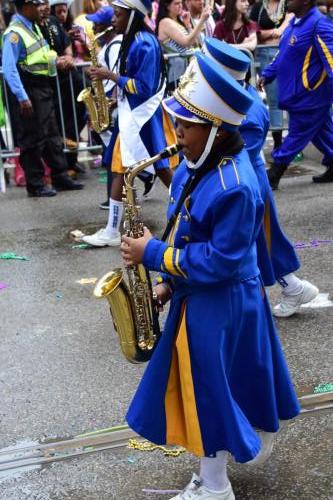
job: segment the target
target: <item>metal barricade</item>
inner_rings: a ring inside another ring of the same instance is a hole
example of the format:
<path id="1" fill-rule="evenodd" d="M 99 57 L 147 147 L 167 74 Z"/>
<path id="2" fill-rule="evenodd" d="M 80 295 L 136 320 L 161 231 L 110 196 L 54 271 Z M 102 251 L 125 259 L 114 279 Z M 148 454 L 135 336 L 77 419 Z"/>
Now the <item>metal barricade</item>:
<path id="1" fill-rule="evenodd" d="M 4 82 L 2 68 L 0 68 L 0 83 L 2 91 L 2 97 L 4 109 L 4 117 L 5 123 L 1 127 L 0 131 L 1 135 L 0 154 L 0 192 L 6 192 L 5 167 L 5 163 L 4 163 L 7 159 L 14 158 L 19 156 L 18 150 L 15 150 L 12 129 L 11 119 L 9 109 L 8 91 Z M 10 165 L 6 165 L 7 168 Z"/>
<path id="2" fill-rule="evenodd" d="M 59 74 L 56 75 L 56 86 L 59 118 L 60 136 L 62 137 L 64 145 L 63 152 L 67 153 L 88 151 L 97 153 L 101 151 L 101 146 L 93 144 L 92 136 L 90 128 L 86 126 L 83 132 L 79 129 L 77 111 L 77 96 L 75 93 L 73 78 L 74 71 L 79 71 L 82 76 L 83 87 L 87 86 L 87 79 L 85 69 L 92 64 L 89 62 L 75 64 L 76 68 L 68 72 L 68 91 L 70 95 L 71 109 L 75 132 L 75 139 L 76 147 L 68 147 L 68 143 L 66 135 L 66 131 L 65 114 L 63 104 L 63 89 L 60 83 Z M 3 91 L 3 98 L 6 111 L 6 124 L 0 128 L 5 146 L 0 145 L 0 191 L 5 191 L 5 186 L 3 168 L 3 162 L 11 158 L 18 158 L 19 152 L 14 143 L 11 115 L 9 103 L 7 86 L 4 83 L 2 68 L 0 68 L 0 78 Z M 171 60 L 177 58 L 181 58 L 186 60 L 186 67 L 189 61 L 193 56 L 196 51 L 191 50 L 180 53 L 165 53 L 164 58 L 168 67 Z M 259 65 L 249 50 L 248 52 L 251 59 L 251 83 L 255 86 Z M 286 113 L 284 116 L 284 129 L 288 129 Z M 85 134 L 85 141 L 80 143 L 80 135 Z M 257 48 L 270 47 L 265 45 L 258 45 Z M 175 87 L 178 83 L 179 79 L 172 82 Z"/>
<path id="3" fill-rule="evenodd" d="M 58 104 L 59 124 L 59 133 L 63 140 L 64 147 L 63 148 L 64 153 L 72 153 L 88 151 L 96 154 L 102 151 L 101 145 L 94 145 L 90 128 L 86 126 L 83 130 L 79 130 L 77 111 L 77 104 L 73 80 L 73 71 L 79 71 L 82 76 L 83 87 L 87 87 L 87 80 L 85 72 L 85 68 L 90 66 L 90 62 L 77 64 L 75 69 L 68 72 L 68 92 L 70 97 L 71 109 L 75 132 L 75 139 L 76 147 L 69 148 L 66 133 L 65 115 L 63 104 L 63 91 L 60 84 L 59 74 L 56 75 L 56 99 Z M 2 69 L 0 66 L 0 84 L 2 88 L 3 103 L 5 108 L 5 123 L 1 128 L 1 132 L 3 141 L 0 145 L 0 192 L 5 192 L 6 186 L 4 175 L 4 162 L 6 168 L 11 168 L 15 165 L 5 162 L 13 158 L 19 158 L 19 149 L 15 147 L 9 99 L 8 94 L 8 89 L 5 83 Z M 84 136 L 84 141 L 79 140 L 81 134 Z"/>
<path id="4" fill-rule="evenodd" d="M 256 58 L 257 51 L 258 49 L 267 48 L 273 48 L 278 50 L 278 46 L 276 45 L 262 44 L 257 44 L 256 49 L 254 53 L 254 67 L 256 78 L 259 77 L 259 73 L 260 63 Z M 283 126 L 282 130 L 288 130 L 288 114 L 284 109 L 283 111 Z M 274 128 L 270 127 L 270 131 L 272 131 L 277 130 Z M 268 108 L 268 103 L 267 106 Z"/>
<path id="5" fill-rule="evenodd" d="M 74 89 L 73 76 L 73 71 L 80 71 L 82 76 L 83 86 L 85 89 L 87 85 L 87 79 L 85 69 L 91 65 L 90 61 L 83 63 L 77 63 L 74 70 L 69 71 L 68 75 L 69 79 L 69 88 L 71 99 L 71 108 L 74 120 L 75 136 L 76 141 L 79 146 L 74 151 L 80 152 L 84 151 L 99 152 L 101 149 L 101 145 L 92 145 L 92 138 L 91 129 L 87 126 L 87 140 L 86 144 L 80 143 L 80 131 L 78 126 L 77 105 L 77 96 Z M 60 122 L 60 129 L 64 144 L 64 152 L 67 153 L 73 152 L 73 149 L 68 148 L 66 145 L 66 130 L 64 116 L 63 101 L 63 97 L 58 72 L 56 78 L 57 96 L 59 108 Z"/>
<path id="6" fill-rule="evenodd" d="M 186 67 L 193 56 L 195 52 L 196 51 L 190 50 L 192 51 L 185 51 L 181 53 L 164 53 L 164 59 L 166 63 L 167 69 L 167 74 L 169 74 L 169 70 L 170 66 L 169 61 L 171 61 L 174 59 L 178 58 L 185 59 L 186 61 Z M 175 79 L 177 80 L 172 80 L 172 82 L 168 81 L 167 83 L 170 84 L 174 84 L 175 88 L 178 85 L 179 79 Z"/>

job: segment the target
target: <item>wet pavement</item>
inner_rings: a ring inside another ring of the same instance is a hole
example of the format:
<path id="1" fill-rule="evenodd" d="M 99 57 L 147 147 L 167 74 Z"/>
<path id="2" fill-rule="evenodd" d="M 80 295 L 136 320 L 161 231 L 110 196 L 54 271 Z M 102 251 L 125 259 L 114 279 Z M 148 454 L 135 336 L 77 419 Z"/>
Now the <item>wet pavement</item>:
<path id="1" fill-rule="evenodd" d="M 19 442 L 55 438 L 61 439 L 82 433 L 123 423 L 124 414 L 145 366 L 130 365 L 122 356 L 113 329 L 106 301 L 93 299 L 92 292 L 94 285 L 77 283 L 84 278 L 97 278 L 120 264 L 119 251 L 114 248 L 90 249 L 74 248 L 68 233 L 76 228 L 89 233 L 103 226 L 108 212 L 98 209 L 98 203 L 105 201 L 105 185 L 98 182 L 101 177 L 96 170 L 87 170 L 85 191 L 60 194 L 50 199 L 27 198 L 23 188 L 10 187 L 5 195 L 0 195 L 0 253 L 13 252 L 30 260 L 0 260 L 0 281 L 8 286 L 0 290 L 0 449 Z M 15 477 L 0 477 L 0 500 L 99 500 L 166 499 L 173 496 L 144 490 L 175 490 L 184 486 L 197 466 L 197 460 L 186 453 L 177 458 L 165 457 L 159 452 L 144 453 L 126 449 L 102 452 L 83 458 L 69 460 Z M 331 482 L 332 456 L 329 438 L 332 433 L 332 415 L 324 412 L 298 419 L 286 426 L 279 435 L 270 462 L 260 467 L 230 465 L 230 477 L 238 500 L 333 499 Z M 328 241 L 333 239 L 333 216 L 332 185 L 313 185 L 310 175 L 323 172 L 318 162 L 305 156 L 304 161 L 293 166 L 276 194 L 276 198 L 284 228 L 294 242 Z M 332 331 L 333 307 L 304 309 L 292 318 L 278 321 L 282 343 L 298 393 L 306 393 L 318 384 L 332 382 Z M 327 243 L 299 249 L 302 267 L 298 275 L 314 283 L 333 300 L 332 271 L 333 244 Z M 166 191 L 159 183 L 151 199 L 143 203 L 143 216 L 146 224 L 157 234 L 162 234 Z M 272 289 L 271 301 L 276 303 L 278 290 Z"/>

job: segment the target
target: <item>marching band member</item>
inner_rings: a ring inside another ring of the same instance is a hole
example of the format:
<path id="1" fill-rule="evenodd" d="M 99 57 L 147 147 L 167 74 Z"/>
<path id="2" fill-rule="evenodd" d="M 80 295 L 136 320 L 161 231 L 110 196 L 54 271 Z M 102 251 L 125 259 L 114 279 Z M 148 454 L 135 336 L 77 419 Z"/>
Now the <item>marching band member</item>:
<path id="1" fill-rule="evenodd" d="M 273 308 L 273 315 L 281 317 L 290 317 L 300 309 L 301 305 L 314 299 L 319 292 L 318 288 L 306 280 L 301 280 L 294 273 L 300 268 L 300 262 L 293 246 L 282 230 L 279 222 L 277 210 L 273 194 L 269 184 L 262 152 L 269 126 L 269 114 L 258 93 L 254 87 L 247 83 L 246 88 L 253 98 L 253 103 L 247 113 L 246 119 L 242 123 L 239 130 L 245 142 L 245 146 L 258 180 L 262 199 L 265 205 L 264 217 L 257 240 L 258 265 L 265 286 L 271 286 L 278 282 L 282 289 L 282 295 L 280 303 Z M 204 52 L 227 71 L 234 78 L 243 85 L 246 78 L 249 73 L 250 61 L 249 57 L 228 44 L 215 39 L 210 38 L 205 40 Z"/>
<path id="2" fill-rule="evenodd" d="M 116 32 L 124 34 L 119 57 L 119 72 L 110 71 L 104 68 L 91 68 L 90 75 L 92 79 L 109 79 L 116 82 L 117 86 L 118 120 L 109 147 L 112 157 L 112 171 L 113 175 L 109 208 L 109 218 L 107 226 L 93 235 L 84 237 L 83 241 L 94 246 L 115 246 L 120 245 L 120 234 L 119 230 L 123 211 L 122 194 L 123 180 L 125 169 L 145 158 L 152 156 L 168 145 L 175 141 L 175 132 L 170 119 L 163 110 L 161 104 L 165 89 L 165 74 L 163 56 L 158 40 L 144 21 L 144 17 L 151 8 L 151 0 L 114 0 L 113 5 L 115 13 L 114 26 Z M 165 185 L 169 186 L 172 175 L 169 165 L 169 160 L 161 160 L 155 165 L 156 173 Z"/>
<path id="3" fill-rule="evenodd" d="M 231 500 L 235 498 L 226 471 L 229 452 L 237 462 L 246 463 L 258 456 L 261 446 L 258 430 L 273 434 L 279 430 L 279 420 L 290 419 L 298 414 L 299 406 L 288 372 L 257 267 L 256 240 L 261 224 L 264 209 L 257 180 L 238 130 L 252 102 L 249 93 L 207 56 L 198 54 L 191 62 L 172 98 L 164 100 L 164 105 L 177 121 L 177 137 L 186 157 L 173 177 L 168 214 L 172 227 L 166 242 L 154 238 L 146 227 L 143 238 L 133 239 L 123 235 L 122 254 L 127 265 L 142 263 L 149 269 L 162 272 L 159 284 L 155 288 L 160 304 L 171 298 L 170 310 L 163 333 L 127 413 L 127 421 L 132 429 L 156 444 L 179 444 L 200 458 L 200 472 L 174 500 Z"/>

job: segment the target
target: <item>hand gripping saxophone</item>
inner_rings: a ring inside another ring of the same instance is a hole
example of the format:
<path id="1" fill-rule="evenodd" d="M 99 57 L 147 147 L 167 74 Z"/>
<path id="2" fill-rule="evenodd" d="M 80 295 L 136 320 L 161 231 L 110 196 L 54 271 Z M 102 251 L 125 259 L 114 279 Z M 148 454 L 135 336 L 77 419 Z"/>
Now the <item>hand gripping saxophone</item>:
<path id="1" fill-rule="evenodd" d="M 149 273 L 142 264 L 125 267 L 128 278 L 128 284 L 124 281 L 122 269 L 117 268 L 103 276 L 96 285 L 94 292 L 96 298 L 107 297 L 115 329 L 119 335 L 121 349 L 127 360 L 133 363 L 145 362 L 149 360 L 161 334 L 158 321 L 158 314 Z M 124 194 L 124 227 L 126 235 L 135 238 L 142 237 L 144 232 L 134 184 L 135 177 L 144 169 L 161 159 L 171 157 L 179 151 L 178 145 L 172 145 L 153 157 L 141 161 L 128 169 L 125 175 Z"/>
<path id="2" fill-rule="evenodd" d="M 109 101 L 106 96 L 103 83 L 101 80 L 91 81 L 91 87 L 86 88 L 81 91 L 77 98 L 77 102 L 84 102 L 90 118 L 92 128 L 99 134 L 108 128 L 110 123 Z M 88 34 L 90 41 L 90 45 L 89 49 L 92 63 L 92 67 L 98 67 L 97 52 L 97 40 L 103 36 L 107 32 L 113 29 L 111 26 L 104 31 L 96 36 Z"/>

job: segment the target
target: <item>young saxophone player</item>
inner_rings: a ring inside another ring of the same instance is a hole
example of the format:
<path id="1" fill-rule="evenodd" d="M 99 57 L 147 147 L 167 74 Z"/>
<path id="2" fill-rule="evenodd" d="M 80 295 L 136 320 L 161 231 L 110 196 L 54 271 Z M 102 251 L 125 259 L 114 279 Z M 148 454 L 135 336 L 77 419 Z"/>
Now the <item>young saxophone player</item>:
<path id="1" fill-rule="evenodd" d="M 256 239 L 262 222 L 263 206 L 257 181 L 238 129 L 252 102 L 250 95 L 218 65 L 202 54 L 198 54 L 191 62 L 173 97 L 164 101 L 165 107 L 176 117 L 178 142 L 183 148 L 185 159 L 175 173 L 172 183 L 168 212 L 172 227 L 166 243 L 153 237 L 147 228 L 142 238 L 135 239 L 124 236 L 121 248 L 125 264 L 143 263 L 146 268 L 161 272 L 160 282 L 156 287 L 157 298 L 162 304 L 171 298 L 169 313 L 163 333 L 127 413 L 127 421 L 132 429 L 156 444 L 179 444 L 200 458 L 200 474 L 194 474 L 186 489 L 174 498 L 178 500 L 234 500 L 234 494 L 227 475 L 227 460 L 230 453 L 238 463 L 249 462 L 263 452 L 266 433 L 277 433 L 280 420 L 295 418 L 300 409 L 288 372 L 257 266 Z"/>
<path id="2" fill-rule="evenodd" d="M 112 180 L 109 217 L 107 226 L 93 235 L 84 237 L 83 241 L 94 246 L 115 246 L 120 245 L 120 234 L 119 230 L 123 211 L 122 197 L 123 179 L 126 168 L 146 158 L 154 155 L 167 146 L 175 142 L 175 133 L 171 120 L 163 110 L 161 104 L 165 89 L 165 74 L 162 50 L 156 37 L 144 21 L 144 17 L 151 8 L 151 0 L 113 0 L 113 6 L 115 13 L 113 23 L 116 33 L 124 35 L 119 54 L 119 72 L 110 71 L 104 68 L 92 68 L 90 74 L 92 79 L 109 79 L 115 82 L 117 86 L 118 120 L 109 147 L 110 155 L 112 159 Z M 156 173 L 165 185 L 169 186 L 171 181 L 172 173 L 169 167 L 169 160 L 161 160 L 155 165 Z M 174 164 L 174 160 L 170 160 L 170 164 Z"/>

